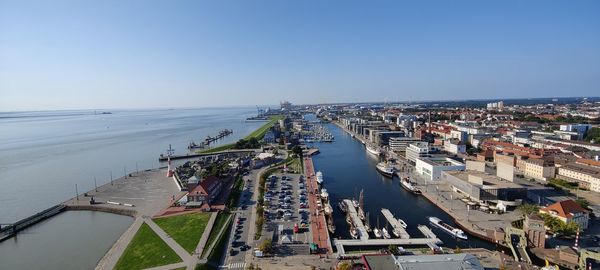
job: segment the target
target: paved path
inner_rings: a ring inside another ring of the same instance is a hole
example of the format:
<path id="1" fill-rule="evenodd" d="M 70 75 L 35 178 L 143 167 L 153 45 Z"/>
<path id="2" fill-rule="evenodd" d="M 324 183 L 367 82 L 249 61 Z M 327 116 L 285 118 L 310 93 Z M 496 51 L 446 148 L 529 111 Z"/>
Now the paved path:
<path id="1" fill-rule="evenodd" d="M 213 212 L 206 226 L 197 246 L 195 250 L 195 253 L 196 257 L 200 257 L 204 250 L 205 246 L 207 242 L 214 223 L 218 214 L 217 212 Z"/>
<path id="2" fill-rule="evenodd" d="M 330 244 L 327 224 L 324 216 L 324 212 L 322 209 L 318 209 L 318 203 L 319 199 L 316 193 L 319 192 L 313 165 L 312 158 L 306 157 L 304 161 L 305 174 L 308 188 L 309 207 L 312 218 L 311 219 L 311 230 L 313 237 L 313 243 L 317 244 L 319 248 L 327 249 L 328 254 L 332 254 L 332 248 Z"/>

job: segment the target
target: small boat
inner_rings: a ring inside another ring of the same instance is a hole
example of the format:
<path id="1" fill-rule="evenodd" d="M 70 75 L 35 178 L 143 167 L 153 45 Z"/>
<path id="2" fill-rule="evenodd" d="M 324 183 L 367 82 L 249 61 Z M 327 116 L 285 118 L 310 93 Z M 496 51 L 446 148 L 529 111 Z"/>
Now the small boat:
<path id="1" fill-rule="evenodd" d="M 355 135 L 353 134 L 351 134 L 351 138 L 355 138 Z"/>
<path id="2" fill-rule="evenodd" d="M 347 210 L 347 205 L 342 201 L 341 200 L 338 204 L 338 207 L 341 212 L 346 213 L 348 209 Z"/>
<path id="3" fill-rule="evenodd" d="M 350 230 L 350 234 L 353 239 L 357 239 L 358 237 L 358 231 L 355 227 L 351 227 Z"/>
<path id="4" fill-rule="evenodd" d="M 316 180 L 319 185 L 321 185 L 322 184 L 324 180 L 323 179 L 323 175 L 321 171 L 318 171 L 316 174 L 316 178 L 317 178 Z"/>
<path id="5" fill-rule="evenodd" d="M 373 231 L 374 234 L 376 238 L 382 238 L 382 234 L 380 230 L 378 228 L 374 228 Z"/>
<path id="6" fill-rule="evenodd" d="M 375 146 L 370 145 L 366 145 L 366 148 L 367 152 L 368 152 L 374 155 L 378 156 L 382 153 L 381 152 L 378 148 L 373 147 Z"/>
<path id="7" fill-rule="evenodd" d="M 328 229 L 330 233 L 334 234 L 335 232 L 336 227 L 335 226 L 333 222 L 330 222 L 328 225 Z"/>
<path id="8" fill-rule="evenodd" d="M 385 239 L 390 239 L 391 237 L 388 231 L 384 226 L 381 231 L 382 231 L 383 237 Z"/>
<path id="9" fill-rule="evenodd" d="M 383 175 L 387 177 L 393 177 L 394 172 L 394 168 L 386 163 L 385 162 L 381 162 L 376 165 L 377 172 L 378 171 Z"/>
<path id="10" fill-rule="evenodd" d="M 346 222 L 351 225 L 352 224 L 352 220 L 349 214 L 348 216 L 347 214 L 346 218 Z"/>
<path id="11" fill-rule="evenodd" d="M 400 181 L 402 187 L 408 191 L 414 194 L 421 194 L 421 192 L 418 188 L 413 185 L 409 178 L 406 178 Z"/>
<path id="12" fill-rule="evenodd" d="M 359 206 L 359 204 L 357 200 L 356 199 L 352 199 L 352 201 L 353 207 L 358 208 Z"/>
<path id="13" fill-rule="evenodd" d="M 398 223 L 405 229 L 407 228 L 407 224 L 401 219 L 398 219 Z"/>
<path id="14" fill-rule="evenodd" d="M 330 204 L 329 203 L 328 201 L 325 205 L 324 210 L 325 214 L 327 215 L 331 215 L 333 211 L 333 210 Z"/>
<path id="15" fill-rule="evenodd" d="M 320 195 L 323 200 L 328 200 L 328 197 L 329 195 L 326 188 L 325 190 L 324 187 L 321 191 Z"/>
<path id="16" fill-rule="evenodd" d="M 438 218 L 436 217 L 429 217 L 429 220 L 431 224 L 441 229 L 447 233 L 455 237 L 460 239 L 467 240 L 468 238 L 467 236 L 461 229 L 455 228 L 449 225 Z"/>

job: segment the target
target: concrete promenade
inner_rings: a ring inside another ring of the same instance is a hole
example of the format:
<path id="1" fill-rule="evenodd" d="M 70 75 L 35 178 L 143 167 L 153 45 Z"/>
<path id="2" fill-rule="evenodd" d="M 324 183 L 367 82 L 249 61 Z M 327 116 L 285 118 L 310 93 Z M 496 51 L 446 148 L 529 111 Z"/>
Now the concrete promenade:
<path id="1" fill-rule="evenodd" d="M 304 157 L 304 166 L 306 179 L 308 190 L 309 207 L 311 215 L 311 230 L 313 237 L 313 243 L 317 244 L 319 248 L 326 249 L 328 254 L 333 253 L 332 247 L 330 243 L 329 235 L 323 209 L 318 209 L 318 200 L 320 200 L 315 192 L 318 192 L 318 185 L 315 174 L 312 158 L 308 157 Z"/>

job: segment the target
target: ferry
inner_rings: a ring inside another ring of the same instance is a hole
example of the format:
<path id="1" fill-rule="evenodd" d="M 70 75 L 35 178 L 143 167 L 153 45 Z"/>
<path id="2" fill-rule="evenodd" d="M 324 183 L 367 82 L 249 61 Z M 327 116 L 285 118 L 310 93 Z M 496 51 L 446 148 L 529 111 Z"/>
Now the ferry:
<path id="1" fill-rule="evenodd" d="M 402 187 L 408 191 L 414 194 L 421 194 L 421 191 L 411 183 L 409 178 L 406 178 L 400 181 Z"/>
<path id="2" fill-rule="evenodd" d="M 467 235 L 461 230 L 457 228 L 455 228 L 449 225 L 438 218 L 436 217 L 429 217 L 429 220 L 431 224 L 443 230 L 449 234 L 455 237 L 460 239 L 467 240 Z"/>
<path id="3" fill-rule="evenodd" d="M 381 153 L 382 152 L 378 149 L 370 145 L 366 145 L 366 148 L 367 152 L 368 152 L 374 155 L 379 156 Z"/>
<path id="4" fill-rule="evenodd" d="M 319 185 L 321 185 L 323 182 L 323 175 L 321 171 L 318 171 L 316 174 L 316 176 L 317 180 L 316 180 Z"/>
<path id="5" fill-rule="evenodd" d="M 338 207 L 341 212 L 346 213 L 348 209 L 347 210 L 347 205 L 342 201 L 341 200 L 338 204 Z"/>
<path id="6" fill-rule="evenodd" d="M 383 175 L 387 177 L 393 177 L 394 169 L 393 167 L 384 162 L 381 162 L 376 165 L 377 172 L 378 171 Z"/>

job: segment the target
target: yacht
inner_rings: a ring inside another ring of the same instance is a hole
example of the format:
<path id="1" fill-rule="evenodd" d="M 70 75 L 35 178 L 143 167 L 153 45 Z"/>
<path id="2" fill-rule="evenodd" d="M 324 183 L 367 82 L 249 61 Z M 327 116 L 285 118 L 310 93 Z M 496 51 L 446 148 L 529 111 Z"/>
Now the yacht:
<path id="1" fill-rule="evenodd" d="M 351 227 L 350 230 L 350 234 L 353 239 L 357 239 L 358 237 L 358 231 L 355 227 Z"/>
<path id="2" fill-rule="evenodd" d="M 394 169 L 393 167 L 384 162 L 381 162 L 376 165 L 376 169 L 383 175 L 387 177 L 393 177 Z"/>
<path id="3" fill-rule="evenodd" d="M 378 228 L 374 228 L 373 231 L 374 234 L 376 238 L 382 238 L 382 234 L 380 230 Z"/>
<path id="4" fill-rule="evenodd" d="M 366 145 L 366 148 L 367 152 L 368 152 L 374 155 L 378 155 L 377 156 L 381 154 L 381 152 L 378 148 L 374 147 L 371 145 Z"/>
<path id="5" fill-rule="evenodd" d="M 323 189 L 325 188 L 321 189 L 321 191 L 320 195 L 323 200 L 328 200 L 329 193 L 328 195 L 327 189 Z"/>
<path id="6" fill-rule="evenodd" d="M 328 201 L 325 205 L 324 210 L 325 214 L 327 215 L 331 215 L 333 211 L 333 209 Z"/>
<path id="7" fill-rule="evenodd" d="M 460 239 L 467 240 L 467 235 L 461 230 L 457 228 L 455 228 L 449 225 L 438 218 L 436 217 L 429 217 L 429 220 L 431 224 L 441 229 L 447 233 L 455 237 Z"/>
<path id="8" fill-rule="evenodd" d="M 421 194 L 421 191 L 411 183 L 409 178 L 405 178 L 400 181 L 402 187 L 408 191 L 414 194 Z"/>
<path id="9" fill-rule="evenodd" d="M 384 240 L 385 239 L 390 239 L 391 237 L 387 229 L 385 228 L 387 227 L 383 227 L 382 230 Z"/>
<path id="10" fill-rule="evenodd" d="M 359 204 L 357 200 L 356 199 L 352 199 L 352 203 L 353 207 L 358 208 L 359 206 Z"/>
<path id="11" fill-rule="evenodd" d="M 323 182 L 323 175 L 321 171 L 318 171 L 316 174 L 316 176 L 317 180 L 316 180 L 319 185 L 321 185 Z"/>

